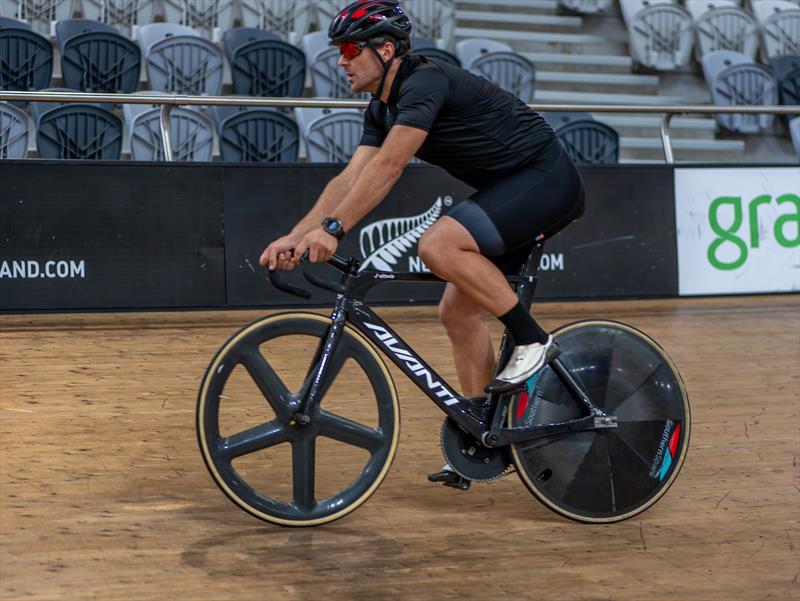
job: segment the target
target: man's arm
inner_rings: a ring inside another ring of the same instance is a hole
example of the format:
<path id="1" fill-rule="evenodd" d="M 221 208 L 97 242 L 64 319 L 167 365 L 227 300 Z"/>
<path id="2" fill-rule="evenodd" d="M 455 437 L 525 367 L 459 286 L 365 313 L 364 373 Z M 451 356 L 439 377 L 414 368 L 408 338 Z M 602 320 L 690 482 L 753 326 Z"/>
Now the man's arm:
<path id="1" fill-rule="evenodd" d="M 351 230 L 366 214 L 380 204 L 399 178 L 408 163 L 426 139 L 428 132 L 414 127 L 395 125 L 390 131 L 380 149 L 361 171 L 347 194 L 332 212 L 331 216 L 338 218 L 346 232 Z"/>
<path id="2" fill-rule="evenodd" d="M 376 147 L 362 145 L 357 148 L 344 170 L 329 182 L 312 208 L 295 226 L 290 233 L 272 242 L 263 252 L 258 263 L 269 266 L 271 270 L 277 267 L 288 269 L 292 267 L 291 261 L 292 251 L 302 239 L 305 234 L 318 227 L 323 219 L 331 214 L 335 207 L 339 205 L 346 196 L 365 167 L 380 149 Z"/>
<path id="3" fill-rule="evenodd" d="M 315 204 L 309 212 L 292 230 L 292 234 L 301 237 L 311 230 L 319 226 L 323 219 L 330 216 L 332 212 L 344 199 L 365 167 L 381 149 L 377 147 L 367 146 L 359 146 L 354 153 L 345 169 L 328 183 Z"/>
<path id="4" fill-rule="evenodd" d="M 396 125 L 391 129 L 382 146 L 361 171 L 344 198 L 328 215 L 339 219 L 345 232 L 349 231 L 368 213 L 382 201 L 399 178 L 403 170 L 427 137 L 428 131 L 408 126 Z M 319 226 L 308 231 L 295 249 L 295 262 L 308 249 L 310 262 L 327 261 L 335 251 L 338 241 Z"/>

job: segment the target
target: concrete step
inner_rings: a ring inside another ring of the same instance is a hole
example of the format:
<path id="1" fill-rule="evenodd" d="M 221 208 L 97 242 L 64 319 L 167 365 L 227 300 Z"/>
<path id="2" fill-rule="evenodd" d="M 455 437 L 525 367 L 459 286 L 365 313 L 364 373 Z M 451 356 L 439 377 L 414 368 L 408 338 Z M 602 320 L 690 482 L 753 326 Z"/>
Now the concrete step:
<path id="1" fill-rule="evenodd" d="M 745 150 L 745 142 L 741 140 L 710 140 L 688 139 L 672 139 L 672 149 L 676 160 L 685 160 L 700 161 L 705 160 L 718 162 L 737 157 L 741 157 Z M 639 159 L 664 160 L 663 146 L 660 138 L 620 137 L 620 156 L 623 162 L 627 159 Z"/>
<path id="2" fill-rule="evenodd" d="M 497 24 L 502 23 L 504 28 L 515 30 L 525 28 L 545 29 L 552 32 L 559 30 L 570 31 L 580 30 L 583 23 L 580 17 L 553 15 L 535 15 L 513 12 L 465 11 L 460 10 L 455 13 L 458 26 L 467 27 L 488 24 Z"/>
<path id="3" fill-rule="evenodd" d="M 563 71 L 541 71 L 537 69 L 536 80 L 536 90 L 552 90 L 594 92 L 617 93 L 633 92 L 657 94 L 658 90 L 659 80 L 658 76 L 645 76 L 615 73 L 593 72 Z"/>
<path id="4" fill-rule="evenodd" d="M 507 43 L 517 52 L 533 52 L 538 51 L 572 53 L 589 53 L 604 52 L 608 54 L 621 54 L 623 49 L 622 45 L 609 42 L 602 37 L 591 35 L 564 33 L 553 33 L 523 30 L 519 31 L 500 29 L 461 27 L 455 27 L 455 36 L 457 40 L 473 38 L 487 38 Z"/>
<path id="5" fill-rule="evenodd" d="M 633 105 L 677 105 L 682 103 L 682 99 L 678 97 L 640 94 L 624 94 L 581 92 L 554 90 L 536 90 L 534 101 L 537 104 L 572 104 Z"/>
<path id="6" fill-rule="evenodd" d="M 556 71 L 569 72 L 593 70 L 601 71 L 605 73 L 630 73 L 632 62 L 629 56 L 619 55 L 587 54 L 579 54 L 544 52 L 522 52 L 521 54 L 530 60 L 540 69 L 548 71 Z"/>
<path id="7" fill-rule="evenodd" d="M 556 14 L 558 11 L 558 5 L 557 0 L 457 0 L 456 5 L 456 10 L 475 10 L 508 11 L 524 11 L 529 13 L 548 14 Z"/>
<path id="8" fill-rule="evenodd" d="M 627 115 L 600 113 L 593 114 L 594 119 L 615 129 L 623 137 L 660 137 L 661 116 L 655 115 Z M 671 120 L 669 131 L 672 139 L 689 138 L 711 140 L 715 139 L 717 126 L 713 119 L 686 117 L 676 117 Z"/>

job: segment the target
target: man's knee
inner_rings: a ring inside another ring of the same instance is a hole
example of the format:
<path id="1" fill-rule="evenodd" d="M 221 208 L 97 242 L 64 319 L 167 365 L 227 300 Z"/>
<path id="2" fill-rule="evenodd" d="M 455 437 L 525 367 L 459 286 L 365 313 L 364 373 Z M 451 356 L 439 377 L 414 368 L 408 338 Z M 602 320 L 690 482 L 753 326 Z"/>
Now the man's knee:
<path id="1" fill-rule="evenodd" d="M 446 249 L 446 245 L 443 245 L 440 237 L 435 229 L 428 231 L 423 235 L 418 244 L 418 253 L 423 262 L 430 268 L 434 267 Z"/>

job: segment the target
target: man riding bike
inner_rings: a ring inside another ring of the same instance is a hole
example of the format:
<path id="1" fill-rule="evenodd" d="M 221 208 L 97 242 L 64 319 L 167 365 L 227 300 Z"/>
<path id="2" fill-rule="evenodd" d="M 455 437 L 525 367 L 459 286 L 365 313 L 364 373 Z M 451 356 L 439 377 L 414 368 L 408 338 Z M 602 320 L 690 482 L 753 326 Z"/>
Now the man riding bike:
<path id="1" fill-rule="evenodd" d="M 523 307 L 503 274 L 517 273 L 534 245 L 550 237 L 584 214 L 585 202 L 581 176 L 546 122 L 518 98 L 485 79 L 440 60 L 410 54 L 411 22 L 396 0 L 360 0 L 344 8 L 329 25 L 329 39 L 342 53 L 337 64 L 345 70 L 352 92 L 370 91 L 373 97 L 365 113 L 362 140 L 345 169 L 330 181 L 311 210 L 288 234 L 270 243 L 261 256 L 259 263 L 273 269 L 292 269 L 306 250 L 311 262 L 325 262 L 333 255 L 341 238 L 386 197 L 413 156 L 440 167 L 477 190 L 471 197 L 454 206 L 425 233 L 419 243 L 419 256 L 433 273 L 447 282 L 438 312 L 452 345 L 456 370 L 463 394 L 478 397 L 513 389 L 542 368 L 552 339 Z M 495 356 L 485 316 L 487 312 L 502 321 L 516 344 L 510 359 L 494 380 Z M 446 469 L 431 478 L 453 484 L 452 471 Z"/>

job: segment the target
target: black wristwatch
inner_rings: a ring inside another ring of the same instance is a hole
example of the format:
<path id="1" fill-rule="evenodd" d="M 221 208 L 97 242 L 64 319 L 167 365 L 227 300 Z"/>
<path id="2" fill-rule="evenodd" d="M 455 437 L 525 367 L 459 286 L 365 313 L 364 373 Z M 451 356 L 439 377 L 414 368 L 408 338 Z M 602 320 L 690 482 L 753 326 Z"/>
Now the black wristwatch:
<path id="1" fill-rule="evenodd" d="M 332 217 L 328 217 L 323 220 L 321 224 L 324 229 L 328 233 L 336 237 L 337 240 L 340 241 L 344 238 L 345 234 L 340 220 Z"/>

